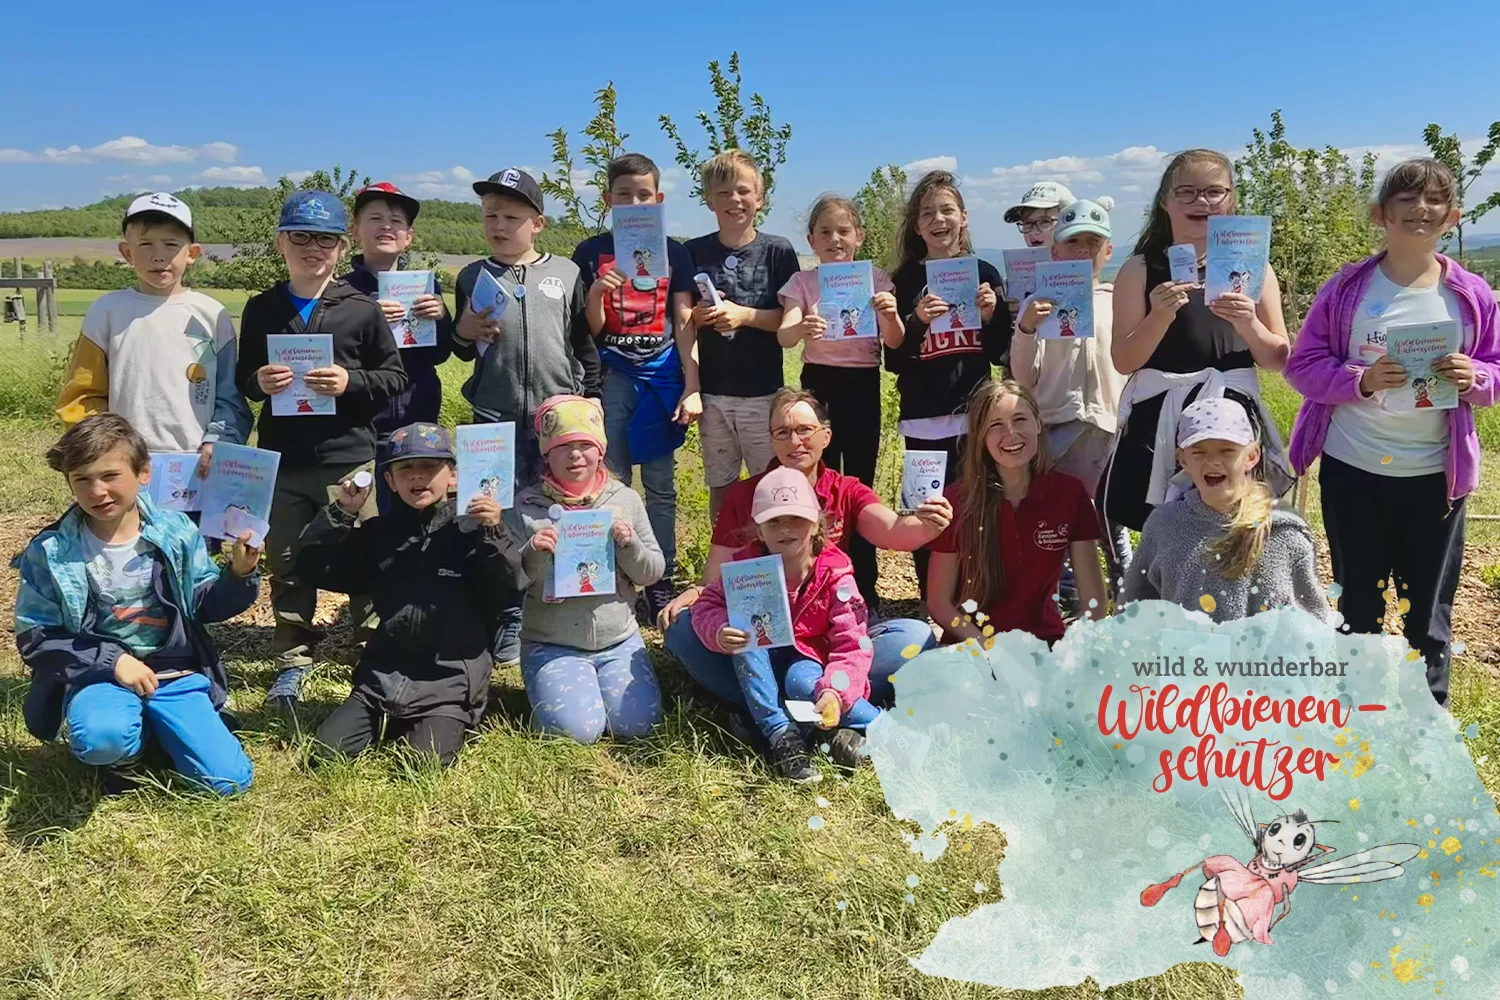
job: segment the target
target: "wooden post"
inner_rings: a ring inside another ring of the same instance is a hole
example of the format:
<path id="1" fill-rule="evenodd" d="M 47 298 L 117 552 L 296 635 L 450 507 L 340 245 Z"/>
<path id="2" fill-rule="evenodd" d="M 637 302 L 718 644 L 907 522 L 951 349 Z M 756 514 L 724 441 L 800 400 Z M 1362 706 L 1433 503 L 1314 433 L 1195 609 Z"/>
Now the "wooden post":
<path id="1" fill-rule="evenodd" d="M 55 337 L 58 332 L 58 308 L 54 264 L 50 259 L 43 262 L 42 276 L 50 281 L 48 285 L 38 291 L 39 297 L 45 292 L 46 301 L 45 305 L 39 300 L 38 305 L 39 324 L 45 323 L 49 332 Z"/>
<path id="2" fill-rule="evenodd" d="M 12 276 L 18 279 L 23 277 L 21 267 L 21 259 L 18 257 L 14 257 L 12 262 L 13 270 Z"/>

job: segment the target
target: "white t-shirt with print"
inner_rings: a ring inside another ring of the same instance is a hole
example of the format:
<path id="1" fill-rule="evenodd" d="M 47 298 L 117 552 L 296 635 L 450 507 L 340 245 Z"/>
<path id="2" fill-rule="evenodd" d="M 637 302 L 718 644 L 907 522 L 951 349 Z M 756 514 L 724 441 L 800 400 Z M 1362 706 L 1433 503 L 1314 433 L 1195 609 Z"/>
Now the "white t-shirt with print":
<path id="1" fill-rule="evenodd" d="M 167 642 L 171 624 L 169 613 L 157 597 L 154 584 L 155 552 L 140 534 L 125 542 L 105 543 L 86 528 L 81 532 L 90 592 L 96 615 L 96 630 L 119 641 L 135 656 L 141 657 L 157 651 Z"/>

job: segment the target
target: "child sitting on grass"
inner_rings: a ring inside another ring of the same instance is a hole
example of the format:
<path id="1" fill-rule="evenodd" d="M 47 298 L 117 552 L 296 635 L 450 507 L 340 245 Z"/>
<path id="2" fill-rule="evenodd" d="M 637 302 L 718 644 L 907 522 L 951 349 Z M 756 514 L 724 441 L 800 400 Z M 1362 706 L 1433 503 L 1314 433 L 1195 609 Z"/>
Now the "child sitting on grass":
<path id="1" fill-rule="evenodd" d="M 1209 614 L 1218 622 L 1234 620 L 1293 603 L 1322 620 L 1328 618 L 1328 605 L 1317 577 L 1313 539 L 1307 526 L 1294 512 L 1274 509 L 1271 489 L 1254 475 L 1262 456 L 1259 435 L 1239 401 L 1218 397 L 1196 401 L 1182 411 L 1178 424 L 1177 459 L 1195 489 L 1154 509 L 1146 521 L 1135 558 L 1127 573 L 1122 602 L 1161 598 Z"/>
<path id="2" fill-rule="evenodd" d="M 252 764 L 221 716 L 227 693 L 226 668 L 204 626 L 245 612 L 257 597 L 259 549 L 248 545 L 248 533 L 233 542 L 223 568 L 211 561 L 199 530 L 185 514 L 155 508 L 144 489 L 150 481 L 149 455 L 143 440 L 122 415 L 107 412 L 83 418 L 46 453 L 49 466 L 65 475 L 75 502 L 61 518 L 34 537 L 16 561 L 21 575 L 15 618 L 16 644 L 33 677 L 23 708 L 27 729 L 41 741 L 55 739 L 63 727 L 73 756 L 100 769 L 106 793 L 130 788 L 132 765 L 154 735 L 183 776 L 224 796 L 242 792 L 251 784 Z"/>
<path id="3" fill-rule="evenodd" d="M 523 592 L 519 547 L 501 525 L 501 509 L 492 497 L 476 497 L 461 514 L 448 496 L 456 478 L 454 453 L 448 431 L 433 423 L 415 423 L 392 432 L 382 473 L 393 493 L 390 510 L 355 527 L 371 489 L 345 481 L 338 495 L 303 532 L 297 565 L 298 575 L 313 586 L 338 592 L 369 594 L 380 622 L 353 674 L 353 692 L 317 730 L 318 756 L 342 753 L 356 756 L 378 741 L 397 739 L 452 764 L 468 730 L 478 725 L 488 700 L 495 616 Z"/>

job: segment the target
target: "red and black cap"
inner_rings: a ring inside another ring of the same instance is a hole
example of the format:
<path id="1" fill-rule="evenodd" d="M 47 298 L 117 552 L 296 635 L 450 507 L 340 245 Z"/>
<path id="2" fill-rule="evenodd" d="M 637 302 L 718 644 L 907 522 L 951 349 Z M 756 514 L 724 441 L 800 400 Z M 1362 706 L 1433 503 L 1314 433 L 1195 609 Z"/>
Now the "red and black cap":
<path id="1" fill-rule="evenodd" d="M 420 209 L 420 201 L 406 194 L 391 182 L 380 182 L 365 186 L 356 193 L 354 203 L 354 211 L 356 216 L 365 205 L 374 200 L 384 200 L 401 206 L 406 213 L 408 222 L 414 222 Z"/>

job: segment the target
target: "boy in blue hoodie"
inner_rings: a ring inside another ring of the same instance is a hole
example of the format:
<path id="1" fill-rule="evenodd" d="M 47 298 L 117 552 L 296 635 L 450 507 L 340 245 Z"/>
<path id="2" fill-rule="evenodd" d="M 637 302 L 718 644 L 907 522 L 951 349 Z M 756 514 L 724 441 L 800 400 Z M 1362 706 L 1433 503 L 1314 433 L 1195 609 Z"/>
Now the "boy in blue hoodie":
<path id="1" fill-rule="evenodd" d="M 210 560 L 201 534 L 185 514 L 155 508 L 143 489 L 150 481 L 150 459 L 144 441 L 121 414 L 105 413 L 86 417 L 69 429 L 47 454 L 48 465 L 65 475 L 75 503 L 59 520 L 39 533 L 16 560 L 21 576 L 14 623 L 17 646 L 33 677 L 23 708 L 27 729 L 40 740 L 52 740 L 64 729 L 73 755 L 103 769 L 107 792 L 129 787 L 129 770 L 148 737 L 156 737 L 182 775 L 224 796 L 244 791 L 251 783 L 252 765 L 221 716 L 227 688 L 225 667 L 204 625 L 243 613 L 257 597 L 259 549 L 250 546 L 248 533 L 233 542 L 223 568 Z"/>

